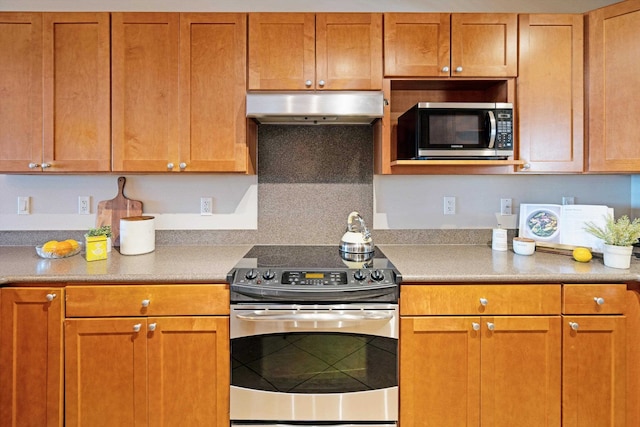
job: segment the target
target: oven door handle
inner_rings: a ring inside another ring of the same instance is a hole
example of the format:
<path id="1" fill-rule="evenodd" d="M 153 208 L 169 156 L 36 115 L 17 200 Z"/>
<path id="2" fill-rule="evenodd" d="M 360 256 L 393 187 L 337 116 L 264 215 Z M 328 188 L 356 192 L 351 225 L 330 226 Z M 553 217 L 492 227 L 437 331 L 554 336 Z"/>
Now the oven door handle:
<path id="1" fill-rule="evenodd" d="M 372 321 L 389 320 L 393 318 L 396 313 L 392 310 L 364 310 L 346 313 L 341 311 L 302 311 L 298 310 L 283 312 L 276 312 L 268 310 L 256 310 L 246 314 L 236 314 L 236 318 L 247 321 L 279 321 L 306 322 L 310 321 L 315 322 L 358 321 Z"/>

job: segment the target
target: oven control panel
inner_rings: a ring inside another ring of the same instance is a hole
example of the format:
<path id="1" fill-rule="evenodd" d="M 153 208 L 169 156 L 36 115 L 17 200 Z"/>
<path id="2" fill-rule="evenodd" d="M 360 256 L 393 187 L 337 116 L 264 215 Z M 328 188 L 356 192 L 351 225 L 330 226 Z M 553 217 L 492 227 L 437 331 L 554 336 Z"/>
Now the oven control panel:
<path id="1" fill-rule="evenodd" d="M 286 270 L 267 268 L 238 268 L 235 272 L 231 285 L 245 285 L 294 287 L 303 286 L 327 286 L 331 287 L 340 286 L 356 287 L 365 286 L 396 285 L 396 273 L 391 269 L 356 269 L 334 270 Z"/>

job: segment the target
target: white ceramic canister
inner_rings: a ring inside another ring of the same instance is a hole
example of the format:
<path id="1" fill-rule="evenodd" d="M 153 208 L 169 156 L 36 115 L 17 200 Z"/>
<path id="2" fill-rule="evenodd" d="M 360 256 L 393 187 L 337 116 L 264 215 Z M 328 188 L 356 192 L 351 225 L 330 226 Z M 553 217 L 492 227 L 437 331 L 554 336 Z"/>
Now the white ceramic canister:
<path id="1" fill-rule="evenodd" d="M 155 220 L 153 216 L 133 216 L 129 217 L 121 218 L 120 223 L 120 253 L 124 255 L 139 255 L 155 251 Z"/>
<path id="2" fill-rule="evenodd" d="M 507 251 L 508 247 L 507 240 L 507 230 L 499 228 L 494 228 L 492 232 L 492 249 L 498 251 Z"/>

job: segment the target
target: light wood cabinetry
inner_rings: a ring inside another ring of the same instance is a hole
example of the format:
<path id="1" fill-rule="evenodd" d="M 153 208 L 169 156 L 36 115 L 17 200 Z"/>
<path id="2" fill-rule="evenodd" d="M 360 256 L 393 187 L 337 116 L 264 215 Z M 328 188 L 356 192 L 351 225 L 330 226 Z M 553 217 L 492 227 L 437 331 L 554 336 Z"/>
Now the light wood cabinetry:
<path id="1" fill-rule="evenodd" d="M 31 288 L 1 288 L 0 293 L 0 416 L 3 426 L 24 426 L 61 427 L 63 423 L 62 403 L 63 399 L 63 345 L 64 289 L 35 287 Z"/>
<path id="2" fill-rule="evenodd" d="M 382 86 L 382 13 L 249 13 L 248 90 L 380 90 Z"/>
<path id="3" fill-rule="evenodd" d="M 557 14 L 553 15 L 519 15 L 519 74 L 517 82 L 518 137 L 520 158 L 525 163 L 519 170 L 529 172 L 582 172 L 584 167 L 584 66 L 583 15 L 569 14 Z"/>
<path id="4" fill-rule="evenodd" d="M 562 427 L 595 426 L 609 427 L 626 425 L 626 320 L 624 315 L 626 304 L 626 285 L 575 285 L 563 286 L 563 404 Z"/>
<path id="5" fill-rule="evenodd" d="M 640 0 L 629 0 L 589 12 L 588 17 L 588 129 L 588 172 L 640 172 L 640 146 L 637 142 L 637 126 L 635 122 L 640 113 L 640 105 L 637 101 L 640 97 L 640 76 L 637 72 L 640 55 L 640 46 L 638 42 L 640 23 Z"/>
<path id="6" fill-rule="evenodd" d="M 385 13 L 384 18 L 385 29 L 384 38 L 385 68 L 383 73 L 387 77 L 516 77 L 518 71 L 517 56 L 517 15 L 504 13 Z"/>
<path id="7" fill-rule="evenodd" d="M 404 426 L 514 426 L 560 426 L 561 364 L 560 285 L 416 285 L 402 285 L 400 307 L 401 314 L 400 337 L 400 423 Z"/>
<path id="8" fill-rule="evenodd" d="M 112 13 L 112 65 L 113 171 L 153 172 L 256 172 L 250 161 L 247 145 L 245 103 L 246 69 L 246 15 L 231 13 Z"/>
<path id="9" fill-rule="evenodd" d="M 5 65 L 0 70 L 0 92 L 4 93 L 0 112 L 0 172 L 102 172 L 110 170 L 110 103 L 109 72 L 110 50 L 109 13 L 0 13 L 0 62 Z"/>
<path id="10" fill-rule="evenodd" d="M 171 425 L 194 426 L 228 426 L 229 362 L 228 287 L 224 285 L 111 285 L 107 286 L 75 286 L 67 289 L 67 318 L 65 322 L 65 417 L 67 426 L 121 425 L 142 426 Z"/>

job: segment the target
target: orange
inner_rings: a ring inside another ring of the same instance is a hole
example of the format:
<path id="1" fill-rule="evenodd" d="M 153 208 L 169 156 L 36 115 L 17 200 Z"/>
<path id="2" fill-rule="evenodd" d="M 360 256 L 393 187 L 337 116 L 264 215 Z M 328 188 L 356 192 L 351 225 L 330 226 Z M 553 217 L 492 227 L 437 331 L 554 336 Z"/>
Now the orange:
<path id="1" fill-rule="evenodd" d="M 57 246 L 59 242 L 55 240 L 50 240 L 43 245 L 42 250 L 45 253 L 54 253 L 56 250 Z"/>
<path id="2" fill-rule="evenodd" d="M 63 242 L 58 242 L 54 250 L 55 255 L 60 256 L 65 256 L 72 252 L 73 248 L 72 244 L 67 241 L 61 241 Z"/>
<path id="3" fill-rule="evenodd" d="M 68 239 L 64 241 L 70 243 L 72 247 L 72 251 L 76 251 L 79 246 L 79 244 L 76 240 L 72 239 Z"/>

